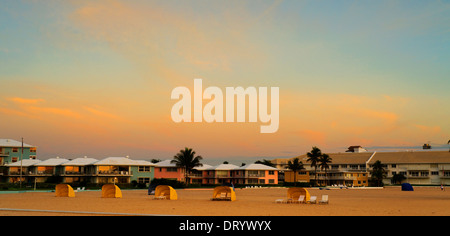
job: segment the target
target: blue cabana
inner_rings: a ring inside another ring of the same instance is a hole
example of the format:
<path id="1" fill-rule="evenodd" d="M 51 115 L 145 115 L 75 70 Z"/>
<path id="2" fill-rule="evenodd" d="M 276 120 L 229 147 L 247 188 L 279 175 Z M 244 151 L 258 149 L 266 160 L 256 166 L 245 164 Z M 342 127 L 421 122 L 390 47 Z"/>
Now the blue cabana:
<path id="1" fill-rule="evenodd" d="M 402 191 L 414 191 L 414 190 L 411 184 L 407 183 L 403 183 L 402 186 Z"/>

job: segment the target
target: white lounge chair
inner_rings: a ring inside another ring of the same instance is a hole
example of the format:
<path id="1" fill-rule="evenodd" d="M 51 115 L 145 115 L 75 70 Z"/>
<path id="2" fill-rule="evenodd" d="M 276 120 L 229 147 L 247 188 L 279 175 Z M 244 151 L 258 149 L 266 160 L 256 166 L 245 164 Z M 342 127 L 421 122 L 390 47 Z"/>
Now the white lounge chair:
<path id="1" fill-rule="evenodd" d="M 293 203 L 304 203 L 305 199 L 305 195 L 300 195 L 298 199 L 293 201 Z"/>
<path id="2" fill-rule="evenodd" d="M 309 201 L 307 202 L 311 204 L 316 204 L 317 202 L 317 196 L 311 196 Z"/>
<path id="3" fill-rule="evenodd" d="M 165 194 L 163 192 L 158 196 L 156 196 L 152 199 L 157 200 L 165 200 L 166 198 Z"/>
<path id="4" fill-rule="evenodd" d="M 320 199 L 318 203 L 321 204 L 328 204 L 328 195 L 322 195 L 322 199 L 321 200 Z"/>

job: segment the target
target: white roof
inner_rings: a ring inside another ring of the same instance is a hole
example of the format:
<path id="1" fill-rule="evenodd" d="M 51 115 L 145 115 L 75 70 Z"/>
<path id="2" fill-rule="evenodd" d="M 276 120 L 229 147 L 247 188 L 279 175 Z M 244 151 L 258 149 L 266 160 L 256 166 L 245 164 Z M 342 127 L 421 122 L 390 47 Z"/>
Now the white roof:
<path id="1" fill-rule="evenodd" d="M 172 160 L 165 160 L 160 162 L 159 162 L 155 164 L 155 167 L 176 167 L 176 164 L 175 163 L 171 163 Z"/>
<path id="2" fill-rule="evenodd" d="M 97 165 L 120 165 L 139 166 L 153 166 L 155 165 L 150 162 L 142 160 L 133 160 L 126 157 L 109 157 L 94 163 L 92 164 Z"/>
<path id="3" fill-rule="evenodd" d="M 82 158 L 77 158 L 70 161 L 62 164 L 64 166 L 83 166 L 92 164 L 98 161 L 97 159 L 91 158 L 87 158 L 86 156 Z"/>
<path id="4" fill-rule="evenodd" d="M 0 139 L 0 147 L 22 147 L 22 143 L 23 142 L 10 139 Z M 24 143 L 23 146 L 26 147 L 36 147 L 28 144 L 27 144 Z"/>
<path id="5" fill-rule="evenodd" d="M 67 159 L 56 157 L 57 158 L 53 158 L 45 160 L 34 165 L 37 166 L 57 166 L 67 162 L 69 162 L 69 160 Z"/>
<path id="6" fill-rule="evenodd" d="M 212 167 L 213 166 L 206 164 L 201 165 L 203 166 L 197 167 L 192 168 L 198 170 L 200 171 L 208 169 Z"/>
<path id="7" fill-rule="evenodd" d="M 24 167 L 32 166 L 43 161 L 36 159 L 23 159 L 21 164 L 21 161 L 19 161 L 12 163 L 6 164 L 6 166 L 13 167 L 18 167 L 16 166 L 20 167 L 22 165 Z"/>
<path id="8" fill-rule="evenodd" d="M 237 169 L 244 170 L 279 170 L 273 167 L 262 164 L 250 164 L 248 165 L 242 166 Z"/>
<path id="9" fill-rule="evenodd" d="M 209 168 L 203 169 L 206 170 L 232 170 L 238 168 L 238 166 L 231 164 L 221 164 L 219 165 L 213 166 Z"/>

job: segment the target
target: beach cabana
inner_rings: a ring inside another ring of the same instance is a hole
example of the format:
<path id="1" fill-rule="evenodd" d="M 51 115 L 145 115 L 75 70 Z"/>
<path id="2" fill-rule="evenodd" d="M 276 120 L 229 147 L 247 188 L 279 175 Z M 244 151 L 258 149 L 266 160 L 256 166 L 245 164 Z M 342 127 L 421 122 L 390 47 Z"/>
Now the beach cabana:
<path id="1" fill-rule="evenodd" d="M 170 186 L 166 185 L 160 185 L 156 187 L 155 191 L 155 195 L 154 199 L 162 199 L 173 200 L 177 200 L 177 194 L 175 190 Z"/>
<path id="2" fill-rule="evenodd" d="M 401 186 L 402 191 L 414 191 L 414 190 L 411 184 L 407 183 L 403 183 Z"/>
<path id="3" fill-rule="evenodd" d="M 122 194 L 120 188 L 117 186 L 113 184 L 107 184 L 102 186 L 102 198 L 122 198 Z"/>
<path id="4" fill-rule="evenodd" d="M 308 202 L 309 202 L 311 197 L 309 193 L 305 188 L 293 187 L 288 189 L 287 194 L 288 201 L 296 201 L 298 200 L 300 196 L 304 196 L 303 201 Z"/>
<path id="5" fill-rule="evenodd" d="M 215 200 L 230 201 L 234 201 L 236 200 L 236 196 L 235 192 L 232 187 L 226 186 L 219 186 L 215 188 L 213 194 L 213 198 L 210 200 Z"/>
<path id="6" fill-rule="evenodd" d="M 73 189 L 70 185 L 66 184 L 57 184 L 55 190 L 56 197 L 75 197 L 75 194 Z"/>

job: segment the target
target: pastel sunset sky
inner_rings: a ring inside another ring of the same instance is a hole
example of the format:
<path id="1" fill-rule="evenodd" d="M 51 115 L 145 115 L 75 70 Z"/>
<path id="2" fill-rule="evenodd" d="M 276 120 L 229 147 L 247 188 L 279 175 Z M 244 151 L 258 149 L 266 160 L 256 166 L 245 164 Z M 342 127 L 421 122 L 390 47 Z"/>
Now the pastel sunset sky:
<path id="1" fill-rule="evenodd" d="M 68 0 L 64 1 L 50 0 L 35 1 L 1 0 L 0 8 L 0 137 L 18 140 L 23 136 L 26 143 L 38 146 L 38 159 L 46 159 L 57 156 L 72 158 L 87 156 L 100 159 L 110 156 L 129 156 L 135 159 L 170 159 L 182 148 L 191 147 L 209 163 L 226 160 L 238 165 L 241 161 L 297 156 L 310 151 L 312 146 L 317 146 L 325 152 L 344 152 L 349 145 L 360 145 L 369 149 L 418 147 L 429 141 L 433 146 L 447 148 L 450 132 L 450 2 L 445 0 L 435 1 L 409 0 L 366 1 L 238 0 L 160 0 Z M 170 99 L 171 91 L 178 86 L 193 88 L 194 78 L 203 78 L 203 87 L 216 86 L 225 91 L 225 87 L 280 87 L 280 120 L 278 133 L 260 134 L 260 123 L 174 123 L 171 118 L 171 109 L 176 101 Z"/>

